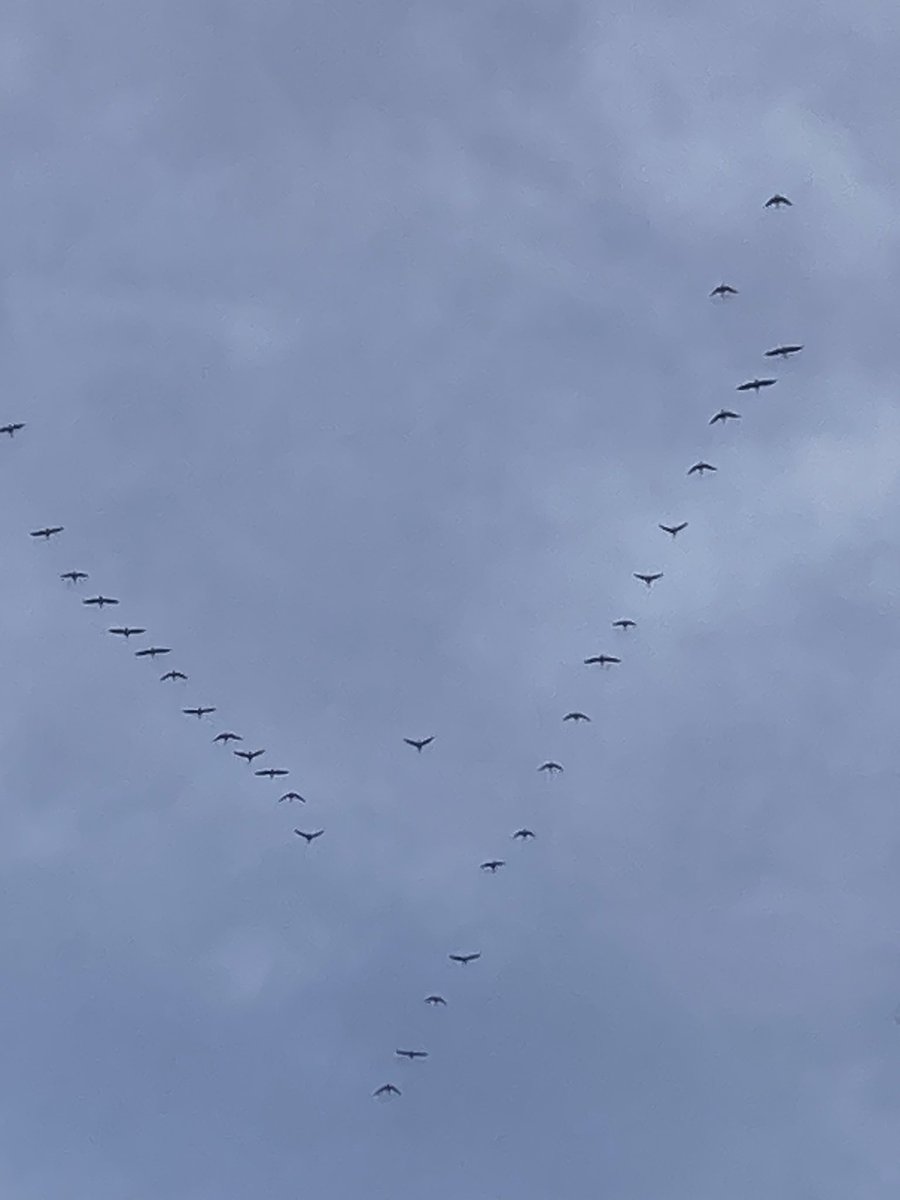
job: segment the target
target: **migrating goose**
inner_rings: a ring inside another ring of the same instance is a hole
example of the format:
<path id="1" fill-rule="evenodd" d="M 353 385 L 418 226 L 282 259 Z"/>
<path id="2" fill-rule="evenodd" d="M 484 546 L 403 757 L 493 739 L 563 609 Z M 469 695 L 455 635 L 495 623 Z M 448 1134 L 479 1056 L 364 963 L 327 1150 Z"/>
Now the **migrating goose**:
<path id="1" fill-rule="evenodd" d="M 536 836 L 533 831 L 527 828 L 523 828 L 514 832 L 513 839 L 524 840 L 534 839 Z"/>
<path id="2" fill-rule="evenodd" d="M 742 391 L 747 391 L 752 390 L 757 394 L 761 388 L 772 386 L 776 384 L 777 380 L 772 378 L 767 378 L 763 379 L 755 378 L 753 380 L 747 381 L 737 386 L 735 390 Z"/>
<path id="3" fill-rule="evenodd" d="M 741 414 L 722 408 L 707 422 L 711 425 L 720 422 L 726 423 L 730 419 L 741 419 Z"/>
<path id="4" fill-rule="evenodd" d="M 435 994 L 426 997 L 424 1001 L 426 1003 L 433 1007 L 440 1006 L 446 1006 L 447 1004 L 446 1000 L 442 996 Z"/>
<path id="5" fill-rule="evenodd" d="M 152 646 L 135 652 L 135 657 L 148 657 L 152 659 L 159 655 L 167 654 L 171 652 L 170 648 Z"/>
<path id="6" fill-rule="evenodd" d="M 499 867 L 506 865 L 504 860 L 489 860 L 481 864 L 481 870 L 488 870 L 494 875 Z"/>
<path id="7" fill-rule="evenodd" d="M 65 527 L 59 526 L 57 527 L 46 527 L 31 532 L 30 535 L 34 538 L 43 537 L 46 541 L 52 536 L 57 534 L 63 531 Z"/>
<path id="8" fill-rule="evenodd" d="M 265 753 L 264 748 L 251 751 L 239 750 L 232 751 L 234 755 L 243 758 L 249 765 L 256 758 Z"/>
<path id="9" fill-rule="evenodd" d="M 718 296 L 734 295 L 738 294 L 738 290 L 732 286 L 724 283 L 722 283 L 712 290 L 710 294 L 710 298 Z"/>
<path id="10" fill-rule="evenodd" d="M 563 721 L 575 721 L 576 723 L 581 721 L 590 722 L 591 718 L 582 712 L 578 711 L 568 712 L 563 718 Z"/>
<path id="11" fill-rule="evenodd" d="M 674 538 L 689 525 L 687 521 L 684 521 L 679 524 L 674 526 L 670 526 L 663 524 L 659 524 L 659 528 L 663 531 L 668 533 Z"/>
<path id="12" fill-rule="evenodd" d="M 717 467 L 702 461 L 695 464 L 689 469 L 687 473 L 689 476 L 696 473 L 702 476 L 705 471 L 716 471 Z"/>
<path id="13" fill-rule="evenodd" d="M 766 201 L 764 207 L 774 207 L 779 208 L 783 206 L 792 206 L 792 202 L 786 197 L 780 194 L 775 194 Z"/>
<path id="14" fill-rule="evenodd" d="M 804 348 L 802 344 L 792 345 L 780 345 L 765 352 L 765 357 L 780 357 L 786 360 L 790 355 L 798 353 Z"/>
<path id="15" fill-rule="evenodd" d="M 124 626 L 122 627 L 114 627 L 107 629 L 110 634 L 123 636 L 127 639 L 131 636 L 142 634 L 146 632 L 146 629 Z"/>
<path id="16" fill-rule="evenodd" d="M 179 679 L 186 681 L 188 677 L 184 672 L 177 670 L 171 670 L 160 677 L 160 681 L 166 681 Z"/>
<path id="17" fill-rule="evenodd" d="M 291 802 L 298 801 L 302 803 L 306 803 L 305 798 L 295 791 L 290 791 L 283 794 L 279 799 L 279 803 L 286 801 Z"/>
<path id="18" fill-rule="evenodd" d="M 19 431 L 25 427 L 25 422 L 15 422 L 0 426 L 0 433 L 6 433 L 11 439 L 17 431 Z"/>
<path id="19" fill-rule="evenodd" d="M 545 771 L 552 774 L 561 772 L 565 769 L 559 764 L 554 761 L 547 761 L 538 768 L 539 771 Z"/>
<path id="20" fill-rule="evenodd" d="M 620 619 L 612 622 L 612 626 L 615 628 L 619 628 L 626 631 L 632 628 L 636 627 L 636 622 L 630 619 Z M 647 576 L 635 576 L 646 580 Z"/>
<path id="21" fill-rule="evenodd" d="M 196 707 L 189 707 L 182 710 L 185 715 L 195 715 L 199 719 L 206 715 L 216 711 L 216 706 L 198 706 Z"/>
<path id="22" fill-rule="evenodd" d="M 584 660 L 584 665 L 591 665 L 598 664 L 605 668 L 609 665 L 621 663 L 621 659 L 617 657 L 600 654 L 601 655 L 592 656 Z"/>
<path id="23" fill-rule="evenodd" d="M 403 739 L 406 744 L 416 748 L 419 753 L 421 753 L 422 749 L 434 741 L 434 735 L 420 740 L 408 738 Z"/>
<path id="24" fill-rule="evenodd" d="M 305 839 L 307 845 L 311 845 L 313 841 L 321 836 L 324 832 L 324 830 L 319 830 L 311 833 L 302 831 L 298 829 L 294 829 L 295 834 Z"/>
<path id="25" fill-rule="evenodd" d="M 95 606 L 101 609 L 106 605 L 119 605 L 119 599 L 109 598 L 102 595 L 84 599 L 82 603 L 89 606 Z"/>
<path id="26" fill-rule="evenodd" d="M 73 570 L 61 574 L 59 578 L 69 581 L 73 583 L 77 583 L 81 580 L 85 580 L 89 577 L 87 573 L 81 571 Z"/>
<path id="27" fill-rule="evenodd" d="M 450 954 L 448 956 L 451 961 L 457 962 L 463 965 L 467 965 L 471 962 L 481 958 L 481 952 L 462 955 L 460 954 Z"/>
<path id="28" fill-rule="evenodd" d="M 262 777 L 266 777 L 271 779 L 288 775 L 290 770 L 286 769 L 278 769 L 269 767 L 271 768 L 260 769 L 255 771 L 255 775 Z"/>
<path id="29" fill-rule="evenodd" d="M 241 736 L 229 731 L 225 731 L 217 735 L 213 740 L 214 743 L 219 743 L 226 744 L 230 741 L 243 740 L 242 736 Z"/>
<path id="30" fill-rule="evenodd" d="M 389 1083 L 378 1088 L 373 1092 L 373 1096 L 378 1097 L 384 1095 L 393 1095 L 400 1096 L 402 1091 L 394 1085 Z"/>
<path id="31" fill-rule="evenodd" d="M 633 573 L 635 578 L 645 583 L 648 589 L 649 589 L 654 582 L 663 577 L 663 573 L 661 572 L 649 574 Z"/>
<path id="32" fill-rule="evenodd" d="M 397 1056 L 412 1061 L 419 1059 L 423 1059 L 428 1057 L 428 1051 L 422 1051 L 397 1049 L 395 1052 Z"/>

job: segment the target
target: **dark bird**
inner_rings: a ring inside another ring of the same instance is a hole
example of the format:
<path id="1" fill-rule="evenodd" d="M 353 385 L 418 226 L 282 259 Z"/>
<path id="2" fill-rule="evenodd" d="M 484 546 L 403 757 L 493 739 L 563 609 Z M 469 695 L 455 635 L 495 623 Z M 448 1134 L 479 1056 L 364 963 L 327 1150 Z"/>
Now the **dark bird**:
<path id="1" fill-rule="evenodd" d="M 620 619 L 612 622 L 613 627 L 622 629 L 626 631 L 632 628 L 636 627 L 636 622 L 630 619 Z M 638 577 L 646 580 L 647 576 L 638 576 Z"/>
<path id="2" fill-rule="evenodd" d="M 781 345 L 765 352 L 765 357 L 780 357 L 786 360 L 790 355 L 798 353 L 804 348 L 803 345 Z"/>
<path id="3" fill-rule="evenodd" d="M 186 708 L 182 710 L 185 715 L 194 715 L 200 718 L 207 714 L 215 712 L 216 710 L 215 706 L 199 706 Z"/>
<path id="4" fill-rule="evenodd" d="M 435 994 L 427 996 L 424 1002 L 433 1007 L 440 1006 L 445 1006 L 448 1004 L 442 996 Z"/>
<path id="5" fill-rule="evenodd" d="M 145 633 L 146 629 L 124 626 L 122 627 L 113 627 L 108 629 L 109 634 L 119 635 L 128 638 L 131 636 Z"/>
<path id="6" fill-rule="evenodd" d="M 237 750 L 233 751 L 233 754 L 246 760 L 249 765 L 255 758 L 260 756 L 265 753 L 265 749 L 258 749 L 253 751 Z"/>
<path id="7" fill-rule="evenodd" d="M 171 670 L 160 677 L 160 681 L 166 681 L 179 679 L 186 681 L 188 677 L 186 674 L 178 670 Z"/>
<path id="8" fill-rule="evenodd" d="M 60 526 L 58 527 L 47 527 L 31 532 L 30 535 L 34 538 L 42 537 L 49 541 L 50 537 L 63 531 L 64 527 Z"/>
<path id="9" fill-rule="evenodd" d="M 688 522 L 684 521 L 677 525 L 673 526 L 669 526 L 661 523 L 658 527 L 669 534 L 674 538 L 688 526 Z"/>
<path id="10" fill-rule="evenodd" d="M 697 473 L 702 476 L 705 471 L 716 471 L 717 467 L 702 461 L 695 464 L 688 470 L 687 474 L 690 475 Z"/>
<path id="11" fill-rule="evenodd" d="M 422 1051 L 397 1049 L 395 1052 L 397 1056 L 412 1061 L 419 1059 L 423 1059 L 428 1057 L 428 1051 Z"/>
<path id="12" fill-rule="evenodd" d="M 255 775 L 272 779 L 273 778 L 289 775 L 289 770 L 285 769 L 277 769 L 269 767 L 271 768 L 260 769 L 255 771 Z"/>
<path id="13" fill-rule="evenodd" d="M 290 802 L 297 801 L 302 803 L 306 803 L 305 798 L 295 791 L 288 791 L 279 798 L 279 803 L 286 801 Z"/>
<path id="14" fill-rule="evenodd" d="M 579 711 L 568 712 L 563 718 L 563 721 L 572 721 L 579 722 L 581 721 L 590 722 L 591 718 L 587 715 Z"/>
<path id="15" fill-rule="evenodd" d="M 311 833 L 302 831 L 296 828 L 294 831 L 296 835 L 302 837 L 306 842 L 309 845 L 324 833 L 324 830 L 319 830 Z"/>
<path id="16" fill-rule="evenodd" d="M 722 408 L 709 421 L 710 425 L 720 422 L 726 423 L 730 419 L 741 419 L 741 414 Z"/>
<path id="17" fill-rule="evenodd" d="M 764 207 L 774 207 L 779 208 L 782 206 L 792 206 L 792 202 L 786 197 L 780 194 L 775 194 L 766 201 Z"/>
<path id="18" fill-rule="evenodd" d="M 527 828 L 523 828 L 518 830 L 512 835 L 513 839 L 524 840 L 534 839 L 536 836 L 533 831 Z"/>
<path id="19" fill-rule="evenodd" d="M 373 1092 L 373 1096 L 378 1097 L 384 1095 L 395 1095 L 400 1096 L 402 1091 L 394 1085 L 389 1083 L 378 1088 Z"/>
<path id="20" fill-rule="evenodd" d="M 25 422 L 15 422 L 0 426 L 0 433 L 6 433 L 11 439 L 17 431 L 19 431 L 25 427 Z"/>
<path id="21" fill-rule="evenodd" d="M 584 665 L 591 665 L 598 664 L 605 667 L 611 664 L 616 664 L 621 663 L 621 659 L 617 657 L 600 654 L 601 655 L 592 656 L 584 660 Z"/>
<path id="22" fill-rule="evenodd" d="M 69 581 L 73 583 L 77 583 L 81 580 L 85 580 L 89 577 L 87 573 L 75 570 L 67 572 L 61 574 L 59 578 Z"/>
<path id="23" fill-rule="evenodd" d="M 237 740 L 244 740 L 241 736 L 229 731 L 218 734 L 213 740 L 214 743 L 219 743 L 226 744 L 230 741 Z"/>
<path id="24" fill-rule="evenodd" d="M 403 739 L 405 743 L 416 748 L 419 753 L 421 753 L 422 749 L 434 740 L 433 734 L 432 736 L 419 740 L 408 738 Z"/>
<path id="25" fill-rule="evenodd" d="M 663 577 L 662 571 L 657 573 L 649 574 L 633 573 L 635 578 L 645 583 L 648 589 L 649 589 L 654 582 Z"/>
<path id="26" fill-rule="evenodd" d="M 712 290 L 709 297 L 732 295 L 738 294 L 738 290 L 728 284 L 722 283 Z"/>
<path id="27" fill-rule="evenodd" d="M 489 860 L 481 864 L 481 870 L 489 870 L 492 874 L 496 873 L 497 869 L 505 865 L 505 860 Z"/>
<path id="28" fill-rule="evenodd" d="M 448 955 L 450 960 L 465 965 L 480 958 L 481 954 L 480 952 L 463 955 L 457 954 L 452 954 Z"/>
<path id="29" fill-rule="evenodd" d="M 747 381 L 736 387 L 737 391 L 747 391 L 752 390 L 757 394 L 761 388 L 773 386 L 778 380 L 769 378 L 763 379 L 755 378 L 753 380 Z"/>
<path id="30" fill-rule="evenodd" d="M 171 648 L 164 648 L 153 646 L 135 652 L 135 656 L 140 657 L 148 657 L 152 659 L 159 655 L 167 654 L 171 652 Z"/>
<path id="31" fill-rule="evenodd" d="M 83 605 L 96 606 L 101 609 L 106 605 L 119 605 L 119 599 L 109 598 L 102 595 L 93 597 L 82 600 Z"/>
<path id="32" fill-rule="evenodd" d="M 553 761 L 547 761 L 538 768 L 539 771 L 545 771 L 551 773 L 557 772 L 562 772 L 564 768 L 559 764 Z"/>

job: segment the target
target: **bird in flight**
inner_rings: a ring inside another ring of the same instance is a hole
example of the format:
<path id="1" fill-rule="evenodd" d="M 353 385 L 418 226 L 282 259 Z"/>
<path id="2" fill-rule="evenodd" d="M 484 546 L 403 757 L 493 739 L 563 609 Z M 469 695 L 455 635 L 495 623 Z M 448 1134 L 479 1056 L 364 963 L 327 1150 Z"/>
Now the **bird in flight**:
<path id="1" fill-rule="evenodd" d="M 373 1092 L 373 1096 L 378 1097 L 385 1095 L 395 1095 L 400 1096 L 402 1091 L 394 1085 L 389 1083 L 378 1088 Z"/>
<path id="2" fill-rule="evenodd" d="M 397 1056 L 412 1061 L 416 1059 L 423 1059 L 428 1057 L 428 1051 L 422 1051 L 397 1049 L 395 1052 Z"/>
<path id="3" fill-rule="evenodd" d="M 722 408 L 709 421 L 710 425 L 720 422 L 726 423 L 730 419 L 741 419 L 741 414 Z"/>
<path id="4" fill-rule="evenodd" d="M 119 599 L 109 598 L 102 595 L 93 597 L 82 600 L 83 605 L 96 606 L 101 609 L 106 605 L 119 605 Z"/>
<path id="5" fill-rule="evenodd" d="M 278 777 L 289 775 L 289 770 L 285 769 L 278 769 L 269 767 L 271 768 L 260 769 L 255 771 L 255 775 L 272 779 Z"/>
<path id="6" fill-rule="evenodd" d="M 690 475 L 697 473 L 702 476 L 705 471 L 716 471 L 717 467 L 702 461 L 695 464 L 688 470 L 687 474 Z"/>
<path id="7" fill-rule="evenodd" d="M 207 714 L 215 712 L 216 710 L 215 706 L 199 706 L 195 707 L 183 708 L 183 713 L 187 715 L 194 715 L 200 718 Z"/>
<path id="8" fill-rule="evenodd" d="M 765 352 L 765 357 L 780 357 L 786 360 L 790 355 L 798 353 L 804 348 L 803 345 L 795 345 L 780 345 Z"/>
<path id="9" fill-rule="evenodd" d="M 766 201 L 764 207 L 774 207 L 779 208 L 783 206 L 792 206 L 792 202 L 786 197 L 780 194 L 775 194 Z"/>
<path id="10" fill-rule="evenodd" d="M 34 538 L 42 537 L 48 541 L 50 537 L 63 531 L 64 527 L 60 526 L 58 527 L 47 527 L 31 532 L 30 535 Z"/>
<path id="11" fill-rule="evenodd" d="M 171 652 L 171 648 L 165 648 L 153 646 L 135 652 L 135 657 L 148 657 L 152 659 L 159 655 L 167 654 Z"/>
<path id="12" fill-rule="evenodd" d="M 663 573 L 661 572 L 649 574 L 633 573 L 635 578 L 644 582 L 648 589 L 651 587 L 654 582 L 663 577 Z"/>
<path id="13" fill-rule="evenodd" d="M 772 386 L 778 381 L 776 379 L 768 378 L 764 379 L 754 378 L 753 380 L 747 381 L 737 386 L 735 390 L 742 391 L 754 390 L 757 394 L 761 388 Z"/>
<path id="14" fill-rule="evenodd" d="M 233 751 L 233 755 L 243 758 L 249 764 L 257 757 L 258 757 L 265 753 L 265 749 L 258 749 L 253 751 L 237 750 Z"/>
<path id="15" fill-rule="evenodd" d="M 11 438 L 19 431 L 25 427 L 25 422 L 15 422 L 0 426 L 0 433 L 6 433 Z"/>
<path id="16" fill-rule="evenodd" d="M 75 583 L 88 578 L 88 574 L 81 571 L 74 570 L 60 574 L 60 578 Z"/>
<path id="17" fill-rule="evenodd" d="M 465 965 L 480 958 L 481 956 L 480 952 L 462 955 L 460 954 L 452 954 L 448 955 L 450 960 Z"/>
<path id="18" fill-rule="evenodd" d="M 613 628 L 619 628 L 626 631 L 632 628 L 636 627 L 636 622 L 630 619 L 620 619 L 612 622 Z M 646 576 L 638 576 L 636 577 L 646 579 Z"/>
<path id="19" fill-rule="evenodd" d="M 186 674 L 178 670 L 171 670 L 160 677 L 160 681 L 166 681 L 179 679 L 186 681 L 188 677 Z"/>
<path id="20" fill-rule="evenodd" d="M 441 995 L 434 994 L 426 997 L 424 1002 L 433 1007 L 442 1006 L 448 1005 L 446 1001 Z"/>
<path id="21" fill-rule="evenodd" d="M 621 663 L 621 659 L 617 657 L 600 654 L 601 655 L 592 656 L 584 660 L 584 665 L 591 665 L 598 664 L 605 668 L 609 665 Z"/>
<path id="22" fill-rule="evenodd" d="M 279 799 L 279 803 L 286 801 L 291 802 L 298 801 L 302 803 L 306 803 L 305 798 L 295 791 L 290 791 L 283 794 Z"/>
<path id="23" fill-rule="evenodd" d="M 122 627 L 113 627 L 108 629 L 109 634 L 119 635 L 128 638 L 131 636 L 145 633 L 146 629 L 124 626 Z"/>
<path id="24" fill-rule="evenodd" d="M 591 718 L 587 715 L 579 711 L 568 712 L 563 718 L 563 721 L 575 721 L 576 723 L 581 721 L 590 722 Z"/>
<path id="25" fill-rule="evenodd" d="M 712 290 L 710 294 L 710 298 L 718 296 L 734 295 L 738 294 L 738 290 L 732 286 L 724 283 L 722 283 Z"/>
<path id="26" fill-rule="evenodd" d="M 547 761 L 538 768 L 539 771 L 545 771 L 551 773 L 557 773 L 562 772 L 564 768 L 559 764 L 553 761 Z"/>
<path id="27" fill-rule="evenodd" d="M 417 749 L 417 752 L 421 753 L 422 749 L 434 741 L 434 735 L 420 740 L 408 738 L 403 739 L 405 743 Z"/>
<path id="28" fill-rule="evenodd" d="M 527 828 L 521 828 L 512 835 L 513 839 L 524 840 L 534 839 L 536 836 L 533 831 Z"/>
<path id="29" fill-rule="evenodd" d="M 481 864 L 481 870 L 489 870 L 492 874 L 496 873 L 497 869 L 505 865 L 505 860 L 489 860 Z"/>
<path id="30" fill-rule="evenodd" d="M 314 840 L 321 836 L 324 832 L 324 830 L 319 830 L 311 833 L 302 831 L 298 829 L 294 829 L 295 834 L 305 839 L 307 845 L 311 845 Z"/>
<path id="31" fill-rule="evenodd" d="M 226 744 L 230 741 L 239 740 L 244 740 L 241 736 L 229 731 L 225 731 L 217 735 L 213 740 L 214 743 L 219 743 Z"/>
<path id="32" fill-rule="evenodd" d="M 688 526 L 688 522 L 684 521 L 677 525 L 673 526 L 669 526 L 661 523 L 658 527 L 669 534 L 674 538 Z"/>

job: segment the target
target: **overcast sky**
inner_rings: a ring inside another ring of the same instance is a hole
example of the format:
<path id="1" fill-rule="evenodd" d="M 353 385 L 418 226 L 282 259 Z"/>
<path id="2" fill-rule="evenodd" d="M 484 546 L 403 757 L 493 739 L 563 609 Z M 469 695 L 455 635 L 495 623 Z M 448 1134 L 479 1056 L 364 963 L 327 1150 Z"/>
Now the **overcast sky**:
<path id="1" fill-rule="evenodd" d="M 0 1191 L 19 1200 L 420 1200 L 896 1200 L 900 1106 L 898 787 L 900 440 L 897 376 L 899 15 L 890 4 L 555 3 L 233 0 L 8 0 L 0 24 L 3 270 L 0 420 L 27 424 L 0 444 L 0 876 L 2 888 Z M 232 729 L 290 777 L 268 782 L 211 739 Z M 758 397 L 733 389 L 772 367 L 762 352 L 784 340 L 806 347 Z M 99 613 L 79 601 L 100 591 L 122 602 Z M 124 622 L 149 632 L 126 643 L 105 631 Z M 581 661 L 601 651 L 624 660 L 606 672 Z M 174 652 L 152 663 L 133 654 L 150 641 Z M 46 523 L 66 530 L 48 544 L 27 535 Z M 707 296 L 724 279 L 740 291 L 724 304 Z M 404 1046 L 429 1050 L 427 1062 L 397 1063 Z M 388 1081 L 403 1094 L 382 1103 L 371 1092 Z M 657 522 L 690 523 L 673 544 Z M 73 567 L 91 575 L 76 588 L 58 577 Z M 631 572 L 664 571 L 651 592 Z M 723 404 L 743 419 L 709 427 Z M 420 756 L 402 740 L 436 735 Z M 307 848 L 292 828 L 326 833 Z M 699 457 L 719 472 L 686 477 Z M 276 803 L 290 785 L 308 804 Z M 180 709 L 217 705 L 201 722 Z M 482 952 L 464 969 L 448 953 Z M 776 190 L 794 207 L 763 208 Z"/>

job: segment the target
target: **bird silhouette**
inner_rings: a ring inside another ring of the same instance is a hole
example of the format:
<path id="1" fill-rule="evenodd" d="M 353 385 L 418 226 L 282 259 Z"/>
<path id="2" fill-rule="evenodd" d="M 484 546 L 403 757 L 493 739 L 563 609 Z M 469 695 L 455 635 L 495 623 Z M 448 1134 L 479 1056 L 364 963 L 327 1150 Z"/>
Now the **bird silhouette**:
<path id="1" fill-rule="evenodd" d="M 696 473 L 702 476 L 705 471 L 716 471 L 717 467 L 702 461 L 695 464 L 689 469 L 687 473 L 689 476 Z"/>
<path id="2" fill-rule="evenodd" d="M 804 348 L 801 344 L 791 344 L 787 345 L 780 345 L 763 353 L 765 357 L 780 357 L 786 360 L 790 355 L 798 353 Z"/>
<path id="3" fill-rule="evenodd" d="M 403 739 L 406 744 L 416 748 L 419 753 L 421 753 L 422 749 L 434 741 L 434 735 L 420 740 L 408 738 Z"/>
<path id="4" fill-rule="evenodd" d="M 738 294 L 738 290 L 732 286 L 724 283 L 722 283 L 712 290 L 709 297 L 732 295 Z"/>
<path id="5" fill-rule="evenodd" d="M 433 1007 L 442 1006 L 446 1006 L 447 1004 L 446 1000 L 442 996 L 435 994 L 426 997 L 424 1001 L 426 1003 Z"/>
<path id="6" fill-rule="evenodd" d="M 564 769 L 561 765 L 554 761 L 547 761 L 538 768 L 538 771 L 551 773 L 558 773 L 563 771 Z"/>
<path id="7" fill-rule="evenodd" d="M 388 1083 L 381 1086 L 374 1091 L 373 1096 L 378 1097 L 384 1095 L 394 1095 L 399 1096 L 402 1094 L 399 1088 L 392 1084 Z"/>
<path id="8" fill-rule="evenodd" d="M 720 422 L 726 423 L 730 419 L 741 419 L 741 414 L 722 408 L 707 422 L 711 425 Z"/>
<path id="9" fill-rule="evenodd" d="M 46 541 L 52 536 L 58 534 L 64 530 L 64 527 L 60 526 L 56 527 L 49 527 L 49 526 L 31 532 L 30 535 L 34 538 L 43 537 Z"/>
<path id="10" fill-rule="evenodd" d="M 311 845 L 313 841 L 321 836 L 324 832 L 324 830 L 320 830 L 310 833 L 298 829 L 294 829 L 295 834 L 306 840 L 307 845 Z"/>
<path id="11" fill-rule="evenodd" d="M 747 381 L 737 386 L 735 390 L 742 391 L 748 391 L 752 390 L 757 394 L 761 388 L 773 386 L 777 383 L 777 379 L 769 378 L 762 379 L 758 378 L 754 378 L 753 380 Z"/>
<path id="12" fill-rule="evenodd" d="M 109 598 L 102 595 L 96 596 L 82 600 L 83 605 L 91 606 L 95 606 L 101 609 L 107 605 L 119 605 L 119 599 Z"/>
<path id="13" fill-rule="evenodd" d="M 590 722 L 591 718 L 582 712 L 578 711 L 573 711 L 566 714 L 563 718 L 564 722 L 568 721 L 581 722 L 581 721 Z"/>
<path id="14" fill-rule="evenodd" d="M 206 715 L 216 711 L 216 706 L 198 706 L 194 707 L 183 708 L 182 711 L 185 715 L 195 715 L 199 719 Z"/>
<path id="15" fill-rule="evenodd" d="M 16 422 L 0 426 L 0 434 L 5 433 L 11 438 L 19 431 L 25 427 L 25 422 Z"/>
<path id="16" fill-rule="evenodd" d="M 449 954 L 448 956 L 451 961 L 457 962 L 463 965 L 467 965 L 471 962 L 481 958 L 481 952 L 462 955 L 460 954 Z"/>
<path id="17" fill-rule="evenodd" d="M 241 736 L 229 731 L 225 731 L 217 735 L 213 740 L 214 743 L 219 743 L 226 744 L 230 741 L 244 740 Z"/>
<path id="18" fill-rule="evenodd" d="M 302 803 L 306 803 L 305 798 L 295 791 L 290 791 L 283 794 L 279 799 L 279 803 L 286 801 L 291 802 L 298 801 Z"/>
<path id="19" fill-rule="evenodd" d="M 480 870 L 489 870 L 493 875 L 501 867 L 505 865 L 505 860 L 490 860 L 482 863 L 480 866 Z"/>
<path id="20" fill-rule="evenodd" d="M 135 652 L 135 657 L 148 657 L 152 659 L 160 655 L 171 653 L 170 648 L 152 646 Z"/>
<path id="21" fill-rule="evenodd" d="M 89 578 L 88 574 L 85 572 L 74 570 L 60 574 L 60 578 L 75 583 Z"/>
<path id="22" fill-rule="evenodd" d="M 260 769 L 255 771 L 255 776 L 266 777 L 272 779 L 278 777 L 289 775 L 289 770 L 285 769 L 278 769 L 269 767 L 271 768 Z"/>
<path id="23" fill-rule="evenodd" d="M 188 677 L 184 672 L 177 670 L 171 670 L 160 677 L 160 681 L 166 681 L 179 679 L 186 681 Z"/>
<path id="24" fill-rule="evenodd" d="M 534 839 L 536 836 L 533 831 L 527 828 L 522 828 L 514 832 L 511 838 L 526 841 L 524 840 Z"/>
<path id="25" fill-rule="evenodd" d="M 766 201 L 764 207 L 768 208 L 773 207 L 779 208 L 783 206 L 792 206 L 792 202 L 786 197 L 780 194 L 775 194 Z"/>
<path id="26" fill-rule="evenodd" d="M 630 619 L 620 619 L 612 622 L 613 628 L 619 628 L 626 631 L 632 628 L 636 627 L 636 622 Z M 646 576 L 635 576 L 642 579 L 646 579 Z"/>
<path id="27" fill-rule="evenodd" d="M 109 634 L 119 635 L 128 638 L 131 636 L 142 634 L 147 631 L 142 628 L 124 626 L 122 627 L 113 627 L 108 629 Z"/>
<path id="28" fill-rule="evenodd" d="M 412 1061 L 419 1059 L 423 1059 L 428 1057 L 428 1051 L 423 1051 L 397 1049 L 395 1052 L 397 1056 Z"/>
<path id="29" fill-rule="evenodd" d="M 584 660 L 584 665 L 591 665 L 598 664 L 605 668 L 609 665 L 621 663 L 621 659 L 617 657 L 604 654 L 592 656 Z"/>
<path id="30" fill-rule="evenodd" d="M 662 531 L 666 532 L 674 538 L 689 525 L 687 521 L 684 521 L 679 524 L 674 526 L 669 526 L 664 524 L 660 524 L 659 527 Z"/>
<path id="31" fill-rule="evenodd" d="M 232 751 L 234 755 L 243 759 L 249 764 L 256 758 L 265 753 L 265 749 L 258 749 L 253 751 L 239 750 Z"/>
<path id="32" fill-rule="evenodd" d="M 654 582 L 662 578 L 664 574 L 661 572 L 649 574 L 633 573 L 635 578 L 645 583 L 648 589 L 651 587 Z"/>

